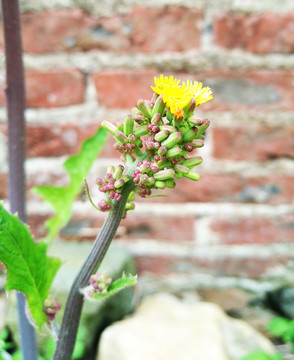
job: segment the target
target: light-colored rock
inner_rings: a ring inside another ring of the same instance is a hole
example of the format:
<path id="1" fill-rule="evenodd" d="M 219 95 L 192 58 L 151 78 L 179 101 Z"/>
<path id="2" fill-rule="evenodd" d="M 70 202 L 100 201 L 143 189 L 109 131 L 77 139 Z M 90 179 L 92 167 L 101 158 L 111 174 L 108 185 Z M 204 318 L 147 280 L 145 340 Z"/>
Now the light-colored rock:
<path id="1" fill-rule="evenodd" d="M 202 302 L 186 303 L 169 294 L 157 294 L 143 300 L 135 314 L 131 317 L 110 326 L 102 333 L 97 360 L 209 360 L 239 360 L 253 350 L 261 349 L 273 354 L 274 349 L 271 343 L 247 324 L 242 321 L 229 318 L 220 307 L 214 304 Z"/>

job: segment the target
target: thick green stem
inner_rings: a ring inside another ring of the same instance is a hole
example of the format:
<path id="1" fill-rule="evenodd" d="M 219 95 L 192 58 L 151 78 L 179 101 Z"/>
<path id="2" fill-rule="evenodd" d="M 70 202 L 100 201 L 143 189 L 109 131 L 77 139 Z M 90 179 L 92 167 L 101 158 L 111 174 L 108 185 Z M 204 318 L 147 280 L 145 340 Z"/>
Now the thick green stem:
<path id="1" fill-rule="evenodd" d="M 97 269 L 101 263 L 112 240 L 116 232 L 124 213 L 125 207 L 129 195 L 135 186 L 131 179 L 126 184 L 122 192 L 122 196 L 121 200 L 116 202 L 113 209 L 109 214 L 105 221 L 99 234 L 96 239 L 90 252 L 74 282 L 69 295 L 66 306 L 55 352 L 52 360 L 70 360 L 73 352 L 83 304 L 83 296 L 80 291 L 80 289 L 86 286 L 90 277 Z"/>

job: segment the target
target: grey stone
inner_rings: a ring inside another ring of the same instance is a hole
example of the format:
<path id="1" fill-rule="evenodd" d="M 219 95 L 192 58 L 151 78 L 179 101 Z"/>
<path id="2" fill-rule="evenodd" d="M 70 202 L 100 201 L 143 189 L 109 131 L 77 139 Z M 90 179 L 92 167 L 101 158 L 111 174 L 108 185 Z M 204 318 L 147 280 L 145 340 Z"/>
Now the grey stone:
<path id="1" fill-rule="evenodd" d="M 244 356 L 257 349 L 261 349 L 270 353 L 274 353 L 274 347 L 268 340 L 243 321 L 229 318 L 217 305 L 203 302 L 186 303 L 169 294 L 157 294 L 145 299 L 133 316 L 110 326 L 102 333 L 97 360 L 166 360 L 239 360 Z"/>
<path id="2" fill-rule="evenodd" d="M 276 311 L 287 318 L 294 319 L 294 288 L 293 286 L 291 287 L 283 287 L 276 289 L 272 291 L 267 293 L 267 299 L 271 307 Z"/>

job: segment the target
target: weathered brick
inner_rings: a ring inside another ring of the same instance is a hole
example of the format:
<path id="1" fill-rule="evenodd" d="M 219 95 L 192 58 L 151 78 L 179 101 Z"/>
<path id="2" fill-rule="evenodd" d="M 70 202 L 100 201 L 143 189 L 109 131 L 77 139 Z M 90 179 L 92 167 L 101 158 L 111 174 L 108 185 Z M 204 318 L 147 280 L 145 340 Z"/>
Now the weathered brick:
<path id="1" fill-rule="evenodd" d="M 126 239 L 135 240 L 139 238 L 148 239 L 158 239 L 162 241 L 175 242 L 189 242 L 194 240 L 194 228 L 195 218 L 192 216 L 181 217 L 161 216 L 137 216 L 134 214 L 130 213 L 125 220 L 122 221 L 121 226 L 125 228 L 125 232 L 122 238 Z"/>
<path id="2" fill-rule="evenodd" d="M 26 71 L 26 103 L 27 107 L 36 108 L 47 108 L 68 106 L 83 103 L 85 94 L 85 81 L 83 75 L 79 70 L 73 69 L 57 69 L 53 70 L 39 72 L 35 71 Z"/>
<path id="3" fill-rule="evenodd" d="M 4 199 L 8 197 L 8 183 L 7 174 L 3 173 L 0 173 L 0 199 Z"/>
<path id="4" fill-rule="evenodd" d="M 77 125 L 65 124 L 67 125 L 61 125 L 55 124 L 54 126 L 46 124 L 47 125 L 38 125 L 28 124 L 27 129 L 27 157 L 56 157 L 66 155 L 71 155 L 79 152 L 82 142 L 86 139 L 94 135 L 98 128 L 98 124 L 83 124 L 81 123 Z"/>
<path id="5" fill-rule="evenodd" d="M 99 104 L 106 107 L 113 108 L 130 108 L 137 105 L 136 104 L 139 98 L 150 99 L 152 96 L 152 91 L 150 87 L 153 83 L 153 78 L 156 73 L 155 70 L 149 69 L 138 70 L 122 69 L 115 70 L 104 70 L 94 74 L 93 78 L 97 93 Z"/>
<path id="6" fill-rule="evenodd" d="M 271 12 L 265 13 L 247 15 L 238 13 L 227 12 L 219 15 L 215 18 L 214 25 L 214 34 L 216 43 L 221 46 L 229 49 L 240 48 L 250 52 L 259 54 L 278 53 L 284 53 L 288 54 L 294 52 L 293 26 L 294 20 L 294 12 L 282 13 L 275 13 Z"/>
<path id="7" fill-rule="evenodd" d="M 140 52 L 151 53 L 168 51 L 173 52 L 185 51 L 198 48 L 200 41 L 200 23 L 202 19 L 202 11 L 174 6 L 161 8 L 150 8 L 138 7 L 125 14 L 117 14 L 107 17 L 94 17 L 84 13 L 81 9 L 51 10 L 38 13 L 24 13 L 21 17 L 22 22 L 23 42 L 24 52 L 36 54 L 64 51 L 85 51 L 93 49 L 116 52 Z M 3 47 L 3 40 L 1 40 L 0 47 Z"/>
<path id="8" fill-rule="evenodd" d="M 294 126 L 288 126 L 281 127 L 277 126 L 262 126 L 258 127 L 254 126 L 245 126 L 243 127 L 220 128 L 214 127 L 211 131 L 213 137 L 214 145 L 213 156 L 220 159 L 240 160 L 263 161 L 284 157 L 289 158 L 294 158 L 294 143 L 293 139 L 294 135 Z"/>
<path id="9" fill-rule="evenodd" d="M 258 244 L 281 243 L 288 243 L 294 241 L 294 215 L 289 214 L 289 215 L 280 216 L 273 218 L 243 218 L 221 219 L 214 220 L 210 228 L 218 235 L 220 244 Z"/>
<path id="10" fill-rule="evenodd" d="M 260 278 L 273 268 L 273 267 L 282 265 L 286 267 L 290 259 L 286 256 L 276 256 L 267 258 L 243 257 L 245 258 L 232 257 L 228 257 L 221 259 L 210 257 L 208 252 L 207 257 L 191 257 L 177 258 L 169 256 L 162 256 L 158 255 L 152 256 L 135 256 L 138 274 L 145 274 L 149 273 L 159 275 L 169 275 L 177 273 L 181 274 L 198 273 L 208 273 L 215 276 L 230 276 L 245 277 L 257 279 Z"/>

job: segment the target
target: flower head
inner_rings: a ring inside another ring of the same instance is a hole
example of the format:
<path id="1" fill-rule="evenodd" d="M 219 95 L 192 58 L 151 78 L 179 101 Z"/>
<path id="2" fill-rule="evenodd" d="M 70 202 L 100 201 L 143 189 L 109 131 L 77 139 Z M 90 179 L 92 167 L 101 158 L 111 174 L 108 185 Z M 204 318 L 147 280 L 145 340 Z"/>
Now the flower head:
<path id="1" fill-rule="evenodd" d="M 169 110 L 176 119 L 182 118 L 184 115 L 184 109 L 193 97 L 196 101 L 196 106 L 197 106 L 212 99 L 212 90 L 208 87 L 202 88 L 202 82 L 196 82 L 192 83 L 191 81 L 183 82 L 179 86 L 180 80 L 174 79 L 173 75 L 168 77 L 161 74 L 159 78 L 155 77 L 154 79 L 155 87 L 151 86 L 152 90 L 159 95 L 163 95 L 163 100 Z"/>

